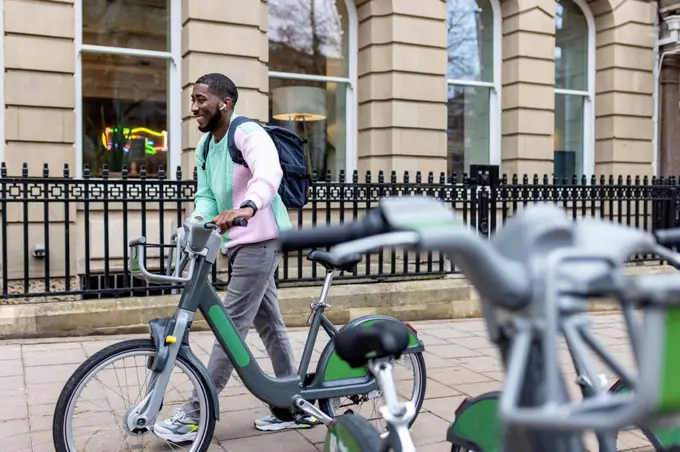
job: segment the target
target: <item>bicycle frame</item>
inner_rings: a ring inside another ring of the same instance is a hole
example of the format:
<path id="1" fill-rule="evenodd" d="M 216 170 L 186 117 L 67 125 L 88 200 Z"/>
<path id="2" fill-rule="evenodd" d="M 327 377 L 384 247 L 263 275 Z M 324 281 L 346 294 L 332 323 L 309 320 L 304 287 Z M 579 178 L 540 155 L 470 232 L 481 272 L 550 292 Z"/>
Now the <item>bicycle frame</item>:
<path id="1" fill-rule="evenodd" d="M 129 413 L 128 426 L 142 426 L 155 418 L 161 405 L 174 363 L 181 346 L 189 348 L 188 335 L 197 310 L 201 312 L 217 341 L 234 365 L 234 369 L 247 389 L 259 399 L 272 407 L 284 409 L 294 407 L 312 414 L 327 424 L 332 420 L 309 401 L 370 393 L 377 388 L 376 378 L 366 369 L 352 369 L 337 356 L 330 340 L 321 355 L 314 374 L 307 374 L 320 326 L 331 336 L 338 331 L 323 313 L 327 293 L 333 276 L 332 271 L 327 274 L 319 302 L 312 303 L 311 325 L 297 375 L 283 378 L 273 378 L 264 372 L 237 331 L 222 302 L 209 280 L 209 275 L 216 258 L 217 247 L 209 245 L 200 252 L 192 253 L 190 260 L 190 277 L 185 279 L 164 275 L 153 275 L 143 266 L 145 238 L 130 241 L 133 272 L 145 279 L 167 282 L 180 280 L 186 284 L 180 298 L 177 310 L 166 327 L 150 327 L 157 349 L 157 355 L 163 355 L 162 363 L 154 363 L 155 373 L 146 396 L 142 402 Z M 368 325 L 376 321 L 399 321 L 391 317 L 372 315 L 356 319 L 344 326 Z M 408 325 L 411 332 L 411 340 L 406 353 L 415 353 L 424 350 L 423 343 L 417 337 L 417 333 Z M 207 240 L 220 240 L 217 236 L 212 235 Z M 212 385 L 213 398 L 217 399 Z"/>

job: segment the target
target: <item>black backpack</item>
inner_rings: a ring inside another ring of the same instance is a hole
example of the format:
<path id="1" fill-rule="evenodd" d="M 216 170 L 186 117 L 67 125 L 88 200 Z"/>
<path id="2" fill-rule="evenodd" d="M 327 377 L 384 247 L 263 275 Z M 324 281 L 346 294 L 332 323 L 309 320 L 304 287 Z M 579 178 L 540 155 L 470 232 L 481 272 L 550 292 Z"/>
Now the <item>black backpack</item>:
<path id="1" fill-rule="evenodd" d="M 283 173 L 278 192 L 286 208 L 300 208 L 307 204 L 309 197 L 309 192 L 311 177 L 307 169 L 304 145 L 308 142 L 302 139 L 294 132 L 284 128 L 276 126 L 262 125 L 274 143 L 278 152 L 279 160 Z M 227 144 L 232 162 L 248 167 L 240 150 L 236 147 L 234 135 L 237 128 L 242 124 L 248 122 L 260 122 L 242 115 L 232 120 L 227 137 Z M 203 171 L 206 163 L 212 133 L 208 132 L 203 147 Z"/>

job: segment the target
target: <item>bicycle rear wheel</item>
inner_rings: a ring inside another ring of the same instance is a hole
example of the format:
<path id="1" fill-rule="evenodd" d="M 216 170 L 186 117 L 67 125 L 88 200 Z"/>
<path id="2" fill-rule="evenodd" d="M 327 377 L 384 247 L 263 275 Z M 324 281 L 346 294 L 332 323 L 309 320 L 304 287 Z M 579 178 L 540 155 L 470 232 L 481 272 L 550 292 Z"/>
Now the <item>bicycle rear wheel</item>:
<path id="1" fill-rule="evenodd" d="M 394 377 L 396 381 L 397 391 L 401 400 L 411 400 L 415 407 L 415 414 L 409 425 L 409 429 L 417 418 L 424 401 L 427 377 L 424 358 L 422 352 L 403 354 L 399 360 L 394 363 Z M 356 395 L 337 398 L 319 400 L 319 408 L 332 419 L 344 414 L 357 414 L 368 421 L 380 434 L 387 431 L 387 424 L 378 410 L 383 404 L 380 390 L 375 390 L 368 394 Z M 413 378 L 413 384 L 408 384 L 409 376 Z"/>
<path id="2" fill-rule="evenodd" d="M 155 419 L 150 423 L 148 428 L 131 431 L 125 427 L 124 419 L 127 412 L 143 400 L 151 374 L 148 364 L 155 354 L 153 340 L 128 340 L 104 348 L 86 360 L 67 381 L 56 404 L 53 420 L 53 440 L 57 452 L 83 452 L 91 450 L 117 451 L 124 450 L 125 444 L 134 446 L 135 450 L 154 450 L 161 447 L 192 452 L 205 452 L 210 445 L 215 425 L 214 405 L 208 384 L 192 363 L 180 356 L 177 357 L 158 420 L 171 416 L 163 412 L 173 403 L 179 408 L 184 406 L 193 393 L 198 406 L 197 423 L 192 425 L 191 443 L 185 446 L 161 439 L 152 432 Z M 186 395 L 182 395 L 178 386 L 174 382 L 177 371 L 185 375 L 194 392 L 187 391 Z M 82 418 L 86 431 L 76 434 L 73 430 L 77 420 Z M 94 380 L 101 384 L 102 390 L 86 390 L 87 384 Z M 111 396 L 104 395 L 103 391 L 117 385 L 121 388 Z M 115 428 L 119 429 L 119 433 L 109 434 L 100 439 L 94 436 Z M 133 370 L 127 365 L 131 362 L 141 364 L 142 377 L 139 370 Z M 84 393 L 93 396 L 91 400 L 79 400 Z M 131 388 L 134 383 L 144 384 L 139 389 Z M 104 422 L 104 427 L 96 427 L 96 421 Z M 113 371 L 103 369 L 108 366 L 113 366 Z"/>

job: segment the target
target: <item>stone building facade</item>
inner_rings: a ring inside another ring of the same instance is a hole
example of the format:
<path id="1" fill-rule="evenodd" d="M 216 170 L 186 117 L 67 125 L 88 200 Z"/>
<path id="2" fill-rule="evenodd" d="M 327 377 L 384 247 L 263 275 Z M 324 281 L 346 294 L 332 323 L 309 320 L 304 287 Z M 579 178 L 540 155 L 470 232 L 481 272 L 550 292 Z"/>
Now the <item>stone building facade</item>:
<path id="1" fill-rule="evenodd" d="M 665 56 L 658 86 L 656 81 L 657 43 L 664 32 L 663 18 L 675 14 L 674 0 L 603 0 L 229 0 L 175 0 L 2 0 L 2 104 L 1 156 L 10 176 L 20 176 L 24 162 L 31 176 L 40 176 L 46 163 L 52 176 L 59 176 L 67 163 L 73 177 L 80 178 L 87 163 L 91 178 L 99 178 L 106 163 L 111 178 L 119 177 L 124 163 L 135 178 L 143 165 L 153 177 L 162 164 L 173 178 L 178 165 L 188 179 L 194 167 L 194 148 L 200 135 L 189 109 L 192 84 L 201 74 L 220 71 L 230 76 L 241 90 L 236 112 L 295 129 L 309 140 L 310 161 L 315 171 L 337 177 L 341 170 L 415 172 L 468 172 L 470 164 L 494 164 L 507 174 L 601 175 L 680 174 L 680 158 L 673 149 L 680 133 L 678 107 L 679 65 L 673 53 Z M 104 218 L 100 208 L 92 210 L 89 225 L 93 229 L 121 218 Z M 74 273 L 83 267 L 82 238 L 74 242 Z M 43 232 L 38 208 L 30 226 L 31 243 Z M 6 213 L 11 230 L 23 227 L 20 211 Z M 68 220 L 82 227 L 83 213 L 74 206 Z M 104 259 L 104 245 L 93 244 L 90 259 Z M 53 244 L 63 240 L 63 228 L 54 228 Z M 64 222 L 63 213 L 51 213 L 49 221 Z M 151 231 L 158 213 L 146 212 Z M 63 259 L 56 250 L 54 272 Z M 21 261 L 11 273 L 21 274 Z M 140 223 L 132 211 L 131 224 Z"/>

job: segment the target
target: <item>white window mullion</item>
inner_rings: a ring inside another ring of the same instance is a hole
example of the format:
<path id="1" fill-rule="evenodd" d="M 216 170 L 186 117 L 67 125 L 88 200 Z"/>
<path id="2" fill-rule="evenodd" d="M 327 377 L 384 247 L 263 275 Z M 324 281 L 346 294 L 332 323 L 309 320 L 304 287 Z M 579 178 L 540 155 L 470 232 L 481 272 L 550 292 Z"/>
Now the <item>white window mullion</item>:
<path id="1" fill-rule="evenodd" d="M 83 135 L 82 112 L 82 63 L 81 59 L 82 39 L 82 29 L 83 31 L 82 18 L 83 11 L 82 6 L 82 0 L 75 0 L 74 5 L 75 22 L 74 38 L 75 58 L 74 81 L 75 89 L 74 87 L 75 103 L 74 111 L 75 119 L 75 162 L 74 177 L 78 179 L 82 178 L 83 172 Z"/>
<path id="2" fill-rule="evenodd" d="M 493 165 L 501 165 L 502 159 L 501 153 L 502 145 L 502 45 L 503 41 L 502 20 L 502 13 L 500 1 L 492 0 L 490 2 L 493 14 L 493 88 L 491 93 L 490 104 L 490 149 L 489 162 Z"/>
<path id="3" fill-rule="evenodd" d="M 167 175 L 168 179 L 175 179 L 177 167 L 182 165 L 182 97 L 181 74 L 182 52 L 182 2 L 173 0 L 170 4 L 170 50 L 171 58 L 169 62 L 168 85 L 168 105 L 167 116 L 169 139 L 170 144 L 167 157 L 167 173 L 172 173 Z M 187 168 L 187 175 L 183 170 L 183 174 L 186 178 L 189 172 Z"/>
<path id="4" fill-rule="evenodd" d="M 358 160 L 357 150 L 358 142 L 357 103 L 357 98 L 354 84 L 346 84 L 346 101 L 345 116 L 346 132 L 345 169 L 346 178 L 350 178 L 351 173 L 357 168 Z"/>
<path id="5" fill-rule="evenodd" d="M 339 77 L 325 76 L 312 74 L 292 73 L 272 71 L 268 72 L 269 77 L 274 78 L 293 80 L 306 81 L 328 83 L 348 84 L 352 82 L 350 78 L 344 77 Z"/>
<path id="6" fill-rule="evenodd" d="M 581 96 L 586 97 L 590 96 L 590 91 L 575 90 L 556 88 L 555 89 L 555 94 L 566 95 Z"/>
<path id="7" fill-rule="evenodd" d="M 351 175 L 358 166 L 358 55 L 358 16 L 356 7 L 353 1 L 349 1 L 345 0 L 346 7 L 348 14 L 348 30 L 349 34 L 348 45 L 348 70 L 349 82 L 346 92 L 346 135 L 345 168 L 346 180 L 351 180 Z"/>
<path id="8" fill-rule="evenodd" d="M 104 46 L 84 44 L 81 43 L 81 51 L 89 53 L 104 54 L 145 58 L 170 59 L 173 57 L 172 52 L 164 51 L 158 51 L 133 48 L 127 48 Z"/>
<path id="9" fill-rule="evenodd" d="M 595 170 L 595 160 L 594 156 L 595 150 L 595 123 L 594 104 L 593 97 L 589 96 L 584 97 L 583 107 L 584 127 L 583 133 L 584 135 L 583 162 L 583 174 L 587 176 L 589 181 Z"/>
<path id="10" fill-rule="evenodd" d="M 496 84 L 493 82 L 481 81 L 465 80 L 451 79 L 447 79 L 447 84 L 450 85 L 460 86 L 475 87 L 496 88 Z"/>
<path id="11" fill-rule="evenodd" d="M 489 163 L 492 165 L 501 165 L 501 123 L 502 119 L 501 110 L 501 99 L 499 90 L 492 89 L 490 93 L 489 106 L 490 110 L 489 123 Z"/>
<path id="12" fill-rule="evenodd" d="M 595 145 L 596 141 L 595 132 L 595 113 L 596 93 L 595 89 L 596 81 L 596 31 L 594 15 L 587 4 L 582 6 L 588 9 L 585 14 L 588 25 L 588 44 L 587 53 L 588 69 L 587 76 L 588 90 L 589 94 L 585 101 L 584 110 L 584 116 L 585 120 L 584 135 L 586 143 L 584 149 L 584 173 L 590 176 L 595 174 Z M 577 2 L 581 4 L 580 0 Z"/>

